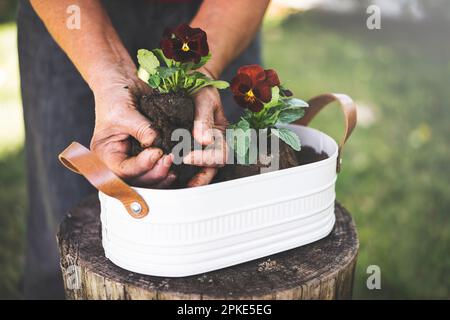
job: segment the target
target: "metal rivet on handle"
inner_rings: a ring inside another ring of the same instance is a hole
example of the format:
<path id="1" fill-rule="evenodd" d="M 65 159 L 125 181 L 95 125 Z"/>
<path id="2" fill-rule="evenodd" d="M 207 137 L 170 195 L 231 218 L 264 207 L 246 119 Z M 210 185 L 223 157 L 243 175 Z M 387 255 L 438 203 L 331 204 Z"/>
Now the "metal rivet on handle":
<path id="1" fill-rule="evenodd" d="M 142 211 L 142 209 L 141 205 L 137 202 L 134 202 L 130 204 L 130 207 L 133 212 L 133 213 L 138 214 Z"/>

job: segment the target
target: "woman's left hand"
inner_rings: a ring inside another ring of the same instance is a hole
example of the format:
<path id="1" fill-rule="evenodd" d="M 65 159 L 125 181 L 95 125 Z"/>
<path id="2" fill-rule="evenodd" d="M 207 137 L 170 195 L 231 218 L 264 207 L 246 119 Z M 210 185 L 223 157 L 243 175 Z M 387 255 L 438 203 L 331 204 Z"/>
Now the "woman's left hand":
<path id="1" fill-rule="evenodd" d="M 228 122 L 224 114 L 223 108 L 218 90 L 212 87 L 204 87 L 194 96 L 195 106 L 195 114 L 193 130 L 193 136 L 196 141 L 206 148 L 202 150 L 193 150 L 182 160 L 186 164 L 194 165 L 203 167 L 202 170 L 189 181 L 188 186 L 193 187 L 209 184 L 216 174 L 218 168 L 225 165 L 227 157 L 227 145 L 225 137 L 225 132 Z M 205 69 L 200 71 L 212 78 L 212 75 Z"/>

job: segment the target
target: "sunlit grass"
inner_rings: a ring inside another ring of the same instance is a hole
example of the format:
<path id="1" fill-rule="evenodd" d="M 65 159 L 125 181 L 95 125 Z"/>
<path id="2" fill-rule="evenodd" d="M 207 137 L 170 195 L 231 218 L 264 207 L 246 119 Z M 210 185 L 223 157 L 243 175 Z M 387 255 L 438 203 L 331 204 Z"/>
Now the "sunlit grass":
<path id="1" fill-rule="evenodd" d="M 337 26 L 331 26 L 317 17 L 307 14 L 266 23 L 263 34 L 265 65 L 277 69 L 283 82 L 301 98 L 308 98 L 323 92 L 342 92 L 351 95 L 360 105 L 360 124 L 345 150 L 343 170 L 339 177 L 337 188 L 338 199 L 352 212 L 357 224 L 361 245 L 355 287 L 355 298 L 450 298 L 450 215 L 449 125 L 450 95 L 448 88 L 450 76 L 450 45 L 445 34 L 418 35 L 415 29 L 386 29 L 377 33 L 370 33 L 362 28 L 348 26 L 352 21 L 343 21 Z M 23 252 L 25 222 L 25 182 L 23 146 L 23 130 L 16 49 L 16 30 L 14 24 L 0 25 L 0 271 L 0 297 L 20 297 L 19 290 Z M 335 105 L 324 112 L 312 125 L 336 137 L 341 133 L 343 119 Z M 380 266 L 382 274 L 382 291 L 370 291 L 365 287 L 366 267 L 372 264 Z"/>
<path id="2" fill-rule="evenodd" d="M 430 31 L 427 35 L 422 26 L 391 27 L 379 32 L 371 33 L 356 21 L 342 19 L 331 25 L 329 17 L 305 15 L 290 17 L 280 25 L 267 24 L 264 31 L 264 54 L 266 65 L 278 69 L 283 82 L 302 98 L 308 98 L 323 92 L 340 92 L 350 94 L 360 106 L 360 124 L 345 149 L 343 167 L 337 186 L 337 197 L 352 213 L 356 221 L 361 243 L 355 287 L 355 298 L 448 298 L 450 294 L 450 219 L 448 215 L 450 208 L 450 172 L 449 168 L 450 148 L 448 141 L 450 134 L 449 118 L 450 94 L 448 88 L 450 76 L 450 46 L 445 39 L 445 33 Z M 342 118 L 337 107 L 324 111 L 312 125 L 339 138 L 342 131 Z M 366 286 L 366 268 L 372 264 L 380 266 L 382 274 L 382 291 L 369 291 Z"/>
<path id="3" fill-rule="evenodd" d="M 25 219 L 26 196 L 23 145 L 24 133 L 19 85 L 19 77 L 16 44 L 16 28 L 14 24 L 0 25 L 0 269 L 1 273 L 0 282 L 0 298 L 20 298 L 21 294 L 19 285 L 22 273 L 24 245 Z"/>
<path id="4" fill-rule="evenodd" d="M 4 25 L 0 25 L 0 119 L 1 123 L 0 128 L 0 155 L 4 154 L 12 150 L 19 148 L 23 143 L 24 133 L 20 95 L 19 77 L 16 38 L 16 28 L 14 24 L 8 24 Z"/>

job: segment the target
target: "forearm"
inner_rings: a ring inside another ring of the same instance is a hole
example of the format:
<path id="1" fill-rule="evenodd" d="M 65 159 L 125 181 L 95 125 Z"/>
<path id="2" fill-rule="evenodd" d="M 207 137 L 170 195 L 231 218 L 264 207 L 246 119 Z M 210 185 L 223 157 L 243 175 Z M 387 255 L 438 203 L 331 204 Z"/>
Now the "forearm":
<path id="1" fill-rule="evenodd" d="M 206 65 L 207 69 L 217 78 L 228 64 L 235 58 L 249 45 L 260 25 L 267 7 L 270 1 L 268 0 L 204 0 L 197 14 L 190 24 L 194 27 L 199 27 L 206 31 L 212 58 Z"/>
<path id="2" fill-rule="evenodd" d="M 100 90 L 103 85 L 109 83 L 127 81 L 136 77 L 136 67 L 117 34 L 99 0 L 60 0 L 56 1 L 40 0 L 31 0 L 31 4 L 46 26 L 52 36 L 69 57 L 92 90 Z M 77 5 L 80 9 L 80 29 L 69 29 L 66 24 L 70 14 L 65 11 L 71 5 Z"/>

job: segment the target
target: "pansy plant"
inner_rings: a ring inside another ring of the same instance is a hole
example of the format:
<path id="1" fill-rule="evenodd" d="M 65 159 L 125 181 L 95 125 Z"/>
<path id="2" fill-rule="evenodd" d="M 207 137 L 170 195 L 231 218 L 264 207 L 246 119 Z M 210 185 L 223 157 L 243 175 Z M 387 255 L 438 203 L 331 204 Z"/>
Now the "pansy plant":
<path id="1" fill-rule="evenodd" d="M 268 134 L 276 136 L 298 152 L 302 148 L 298 135 L 286 127 L 276 127 L 281 124 L 289 124 L 301 118 L 304 114 L 304 108 L 309 107 L 305 101 L 292 97 L 292 92 L 281 85 L 278 75 L 274 70 L 264 70 L 260 65 L 249 65 L 239 68 L 236 75 L 231 82 L 231 90 L 235 100 L 239 106 L 245 108 L 244 114 L 239 121 L 229 126 L 232 129 L 242 129 L 240 130 L 233 130 L 235 135 L 232 141 L 233 147 L 239 157 L 245 157 L 248 152 L 251 141 L 250 129 L 259 130 L 268 130 Z M 243 138 L 236 135 L 240 134 L 246 136 Z M 236 144 L 238 140 L 240 145 Z"/>
<path id="2" fill-rule="evenodd" d="M 196 70 L 205 65 L 211 57 L 209 50 L 206 33 L 201 28 L 192 28 L 186 24 L 182 24 L 174 28 L 167 28 L 164 33 L 164 37 L 160 43 L 160 48 L 151 50 L 142 49 L 138 50 L 138 60 L 140 67 L 138 74 L 141 79 L 149 84 L 150 87 L 157 90 L 162 93 L 176 92 L 183 91 L 189 94 L 194 94 L 204 87 L 209 86 L 213 86 L 219 89 L 226 89 L 229 85 L 226 81 L 214 80 L 202 73 Z"/>

